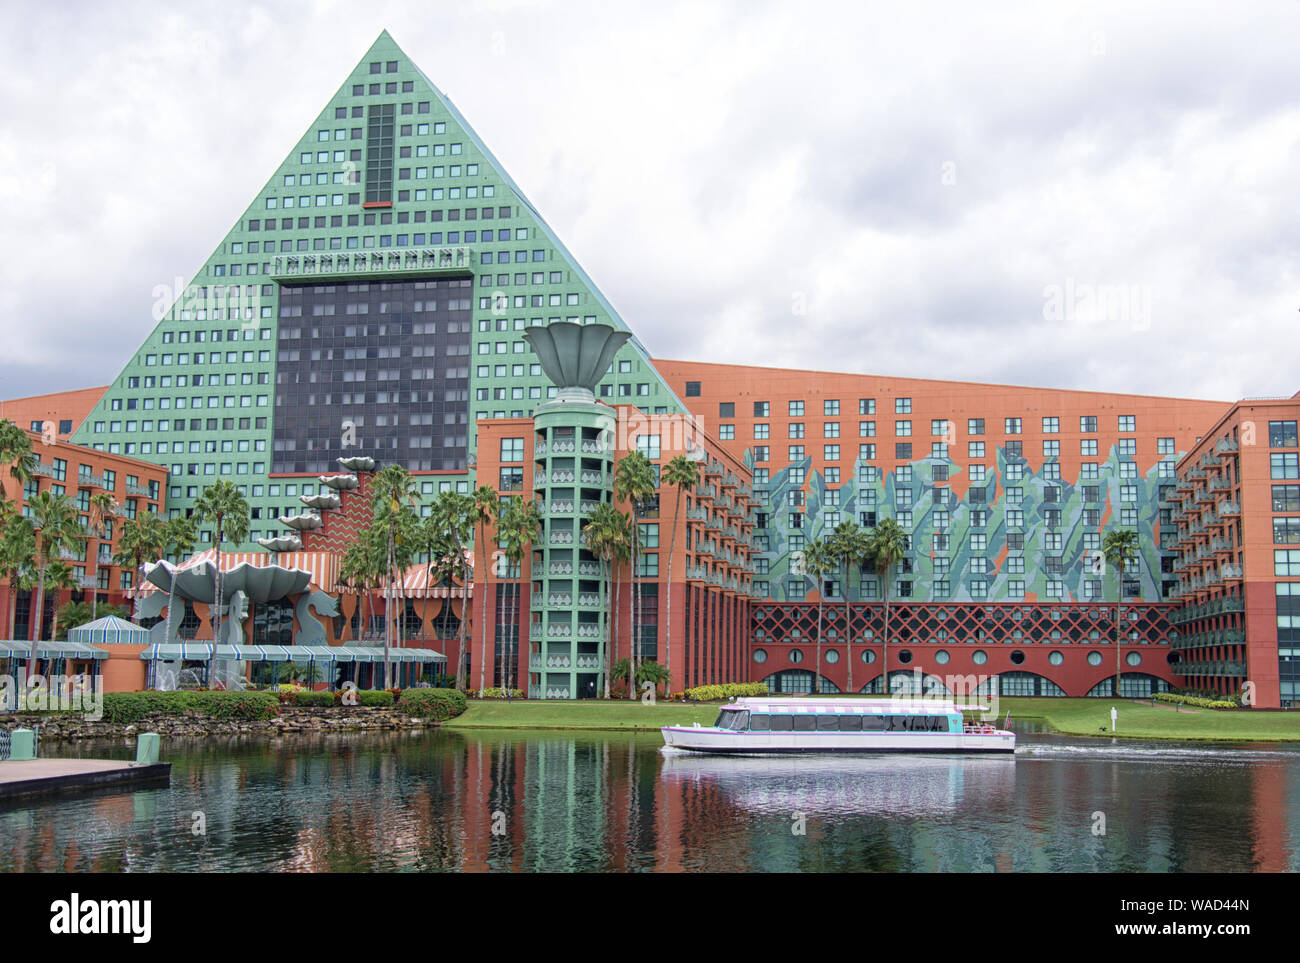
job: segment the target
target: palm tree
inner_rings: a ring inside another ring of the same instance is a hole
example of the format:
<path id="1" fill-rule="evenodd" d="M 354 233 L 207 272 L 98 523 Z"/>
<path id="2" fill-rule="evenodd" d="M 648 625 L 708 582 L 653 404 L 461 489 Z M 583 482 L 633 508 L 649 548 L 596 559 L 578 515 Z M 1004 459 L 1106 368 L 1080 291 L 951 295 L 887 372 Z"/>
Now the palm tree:
<path id="1" fill-rule="evenodd" d="M 467 590 L 473 572 L 466 562 L 465 545 L 473 539 L 473 518 L 474 499 L 467 495 L 451 492 L 442 492 L 434 501 L 426 526 L 439 535 L 436 542 L 425 542 L 434 546 L 429 559 L 440 580 L 446 579 L 452 587 L 459 581 L 462 587 L 462 609 L 458 627 L 458 657 L 455 674 L 457 691 L 464 691 L 467 684 L 463 674 L 465 642 L 465 629 L 469 619 L 470 596 Z M 449 589 L 447 601 L 448 608 L 452 605 L 452 593 Z"/>
<path id="2" fill-rule="evenodd" d="M 52 588 L 57 596 L 57 591 L 71 589 L 77 586 L 77 581 L 73 574 L 72 568 L 61 560 L 52 560 L 46 574 L 46 584 Z M 59 613 L 61 606 L 55 609 L 51 630 L 51 640 L 57 640 L 59 635 Z"/>
<path id="3" fill-rule="evenodd" d="M 20 486 L 24 486 L 35 476 L 34 471 L 37 458 L 33 452 L 30 436 L 11 420 L 0 421 L 0 466 L 9 465 L 11 476 L 18 481 Z M 0 485 L 0 503 L 6 502 L 2 485 Z"/>
<path id="4" fill-rule="evenodd" d="M 360 639 L 364 640 L 368 633 L 371 615 L 367 610 L 368 603 L 373 610 L 372 591 L 381 581 L 386 563 L 386 545 L 382 543 L 379 532 L 370 526 L 360 531 L 345 551 L 340 563 L 340 578 L 358 591 L 358 610 L 356 614 L 360 622 Z"/>
<path id="5" fill-rule="evenodd" d="M 414 542 L 410 535 L 419 522 L 414 506 L 418 503 L 418 492 L 406 468 L 395 463 L 385 467 L 375 474 L 370 487 L 375 526 L 384 532 L 387 586 L 385 608 L 385 637 L 384 642 L 385 688 L 392 688 L 390 653 L 393 632 L 394 610 L 397 606 L 399 592 L 396 580 L 410 562 Z M 403 621 L 405 614 L 403 597 L 402 615 Z"/>
<path id="6" fill-rule="evenodd" d="M 43 606 L 49 566 L 62 550 L 75 550 L 78 541 L 84 537 L 80 515 L 74 503 L 65 495 L 55 495 L 48 491 L 41 491 L 28 502 L 36 537 L 36 558 L 38 563 L 37 590 L 29 667 L 35 667 L 43 619 Z"/>
<path id="7" fill-rule="evenodd" d="M 220 625 L 223 606 L 221 560 L 222 545 L 227 536 L 236 543 L 244 541 L 248 536 L 250 525 L 250 515 L 249 506 L 234 484 L 226 480 L 221 480 L 204 488 L 195 504 L 193 513 L 198 523 L 214 521 L 216 526 L 215 536 L 216 568 L 213 609 L 213 643 L 207 670 L 207 677 L 210 684 L 215 662 L 215 653 L 220 634 Z"/>
<path id="8" fill-rule="evenodd" d="M 654 469 L 650 461 L 639 451 L 633 451 L 622 459 L 615 470 L 614 489 L 616 498 L 621 501 L 626 500 L 630 503 L 633 529 L 636 533 L 631 545 L 632 588 L 633 594 L 631 659 L 632 657 L 632 678 L 635 677 L 641 649 L 641 640 L 638 634 L 639 578 L 637 550 L 639 546 L 640 536 L 637 518 L 639 507 L 656 493 L 656 482 Z M 629 684 L 629 699 L 636 699 L 635 687 Z"/>
<path id="9" fill-rule="evenodd" d="M 818 591 L 818 613 L 816 655 L 816 674 L 814 682 L 814 693 L 820 693 L 823 614 L 824 595 L 822 577 L 837 568 L 838 560 L 829 543 L 822 539 L 816 539 L 807 545 L 803 558 L 803 568 L 805 573 L 814 580 Z M 847 598 L 847 571 L 844 586 Z"/>
<path id="10" fill-rule="evenodd" d="M 680 454 L 671 460 L 663 470 L 661 484 L 675 486 L 675 501 L 667 571 L 667 596 L 665 658 L 664 666 L 667 671 L 667 689 L 671 692 L 671 647 L 672 621 L 673 567 L 679 515 L 683 491 L 699 484 L 701 476 L 699 464 Z"/>
<path id="11" fill-rule="evenodd" d="M 487 573 L 488 567 L 487 542 L 487 528 L 494 524 L 500 513 L 499 494 L 490 486 L 482 485 L 473 493 L 472 523 L 479 527 L 480 545 L 479 558 L 475 567 L 475 594 L 482 594 L 483 655 L 480 666 L 480 697 L 485 684 L 486 669 L 489 658 L 495 658 L 494 633 L 489 632 L 487 608 Z"/>
<path id="12" fill-rule="evenodd" d="M 1124 573 L 1136 559 L 1138 548 L 1138 537 L 1135 531 L 1127 529 L 1112 529 L 1104 535 L 1102 551 L 1105 562 L 1117 572 L 1116 627 L 1116 662 L 1115 695 L 1120 697 L 1122 666 L 1121 652 L 1124 635 L 1122 630 L 1121 613 Z"/>
<path id="13" fill-rule="evenodd" d="M 162 554 L 175 556 L 179 564 L 190 554 L 198 540 L 197 526 L 193 517 L 176 516 L 166 522 L 163 531 L 165 542 Z M 169 641 L 173 638 L 172 626 L 174 614 L 176 610 L 176 578 L 171 579 L 171 589 L 169 598 L 166 636 Z M 182 620 L 177 620 L 175 635 L 179 635 Z"/>
<path id="14" fill-rule="evenodd" d="M 508 697 L 513 686 L 514 654 L 514 638 L 516 627 L 513 623 L 513 614 L 521 595 L 522 559 L 541 531 L 541 520 L 534 502 L 512 497 L 502 515 L 498 534 L 504 545 L 505 556 L 508 563 L 507 578 L 512 571 L 515 579 L 514 603 L 507 608 L 506 669 L 505 689 Z"/>
<path id="15" fill-rule="evenodd" d="M 611 595 L 609 588 L 613 567 L 620 554 L 627 547 L 626 518 L 610 504 L 601 502 L 586 517 L 582 532 L 583 544 L 590 554 L 601 561 L 603 570 L 601 607 L 605 610 L 606 623 L 602 635 L 604 642 L 604 698 L 610 699 L 611 671 L 611 656 L 614 640 L 610 627 L 613 621 L 609 609 Z"/>
<path id="16" fill-rule="evenodd" d="M 91 622 L 97 617 L 97 581 L 99 550 L 97 545 L 92 548 L 89 544 L 89 538 L 102 539 L 108 530 L 110 519 L 117 513 L 118 505 L 107 492 L 100 491 L 89 498 L 89 511 L 87 525 L 88 551 L 91 556 Z"/>
<path id="17" fill-rule="evenodd" d="M 9 584 L 8 601 L 9 616 L 7 638 L 14 639 L 18 592 L 29 589 L 34 583 L 34 561 L 36 550 L 35 536 L 30 522 L 20 515 L 12 514 L 4 522 L 3 528 L 0 532 L 0 570 Z"/>
<path id="18" fill-rule="evenodd" d="M 850 595 L 849 587 L 852 564 L 864 556 L 868 538 L 863 530 L 854 521 L 845 521 L 838 525 L 827 542 L 830 553 L 841 562 L 844 570 L 845 632 L 845 655 L 847 663 L 847 688 L 850 693 L 855 692 L 853 684 L 853 662 L 851 648 L 852 637 Z"/>
<path id="19" fill-rule="evenodd" d="M 884 625 L 882 678 L 883 694 L 889 695 L 888 656 L 890 617 L 890 587 L 892 571 L 902 560 L 906 552 L 907 536 L 894 518 L 886 517 L 880 521 L 869 537 L 866 549 L 860 557 L 865 562 L 873 563 L 876 571 L 882 576 L 884 600 Z"/>

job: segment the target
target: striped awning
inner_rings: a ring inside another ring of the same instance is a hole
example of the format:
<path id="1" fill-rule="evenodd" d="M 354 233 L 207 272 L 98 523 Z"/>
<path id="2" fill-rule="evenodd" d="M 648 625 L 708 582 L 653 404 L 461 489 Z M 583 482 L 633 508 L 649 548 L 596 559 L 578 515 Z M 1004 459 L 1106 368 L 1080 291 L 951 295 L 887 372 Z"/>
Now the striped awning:
<path id="1" fill-rule="evenodd" d="M 102 644 L 147 644 L 152 640 L 150 631 L 141 626 L 112 615 L 69 629 L 67 635 L 69 641 L 89 645 Z"/>
<path id="2" fill-rule="evenodd" d="M 217 661 L 276 662 L 314 663 L 319 662 L 384 662 L 384 653 L 381 647 L 344 645 L 338 646 L 221 645 L 217 647 L 216 656 Z M 213 657 L 210 643 L 193 642 L 156 644 L 140 652 L 141 661 L 169 661 L 173 660 L 206 661 Z M 425 649 L 404 649 L 392 648 L 389 653 L 390 662 L 414 662 L 429 663 L 446 661 L 446 655 Z"/>
<path id="3" fill-rule="evenodd" d="M 454 598 L 461 599 L 466 596 L 466 589 L 464 585 L 457 584 L 450 587 L 438 584 L 437 576 L 423 563 L 418 563 L 409 567 L 404 571 L 399 591 L 392 592 L 385 586 L 376 590 L 379 597 L 388 597 L 392 594 L 408 599 L 437 598 Z M 359 588 L 341 585 L 339 591 L 349 594 L 359 594 Z M 466 550 L 466 559 L 472 570 L 473 553 Z M 473 593 L 471 588 L 469 593 L 471 597 Z"/>
<path id="4" fill-rule="evenodd" d="M 248 565 L 252 567 L 268 567 L 275 566 L 309 572 L 311 585 L 328 592 L 336 591 L 339 556 L 330 552 L 308 552 L 301 551 L 276 553 L 260 552 L 221 552 L 221 572 L 228 572 L 241 565 Z M 206 564 L 216 564 L 216 549 L 208 549 L 173 567 L 179 570 L 186 570 Z M 161 590 L 147 579 L 142 585 L 127 591 L 128 597 L 138 598 Z"/>
<path id="5" fill-rule="evenodd" d="M 36 656 L 40 659 L 60 659 L 64 658 L 106 660 L 110 654 L 105 650 L 80 642 L 65 642 L 43 641 L 38 644 Z M 24 640 L 0 640 L 0 658 L 14 657 L 27 660 L 31 652 L 31 642 Z"/>

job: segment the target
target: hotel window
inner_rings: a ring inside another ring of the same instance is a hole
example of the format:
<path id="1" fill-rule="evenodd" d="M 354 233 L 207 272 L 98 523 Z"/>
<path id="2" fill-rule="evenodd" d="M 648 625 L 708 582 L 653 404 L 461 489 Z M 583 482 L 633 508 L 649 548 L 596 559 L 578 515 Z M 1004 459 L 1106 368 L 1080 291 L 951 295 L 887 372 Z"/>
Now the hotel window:
<path id="1" fill-rule="evenodd" d="M 1042 420 L 1042 427 L 1043 433 L 1059 433 L 1059 417 L 1044 417 Z"/>
<path id="2" fill-rule="evenodd" d="M 770 411 L 770 403 L 765 401 L 754 402 L 753 407 L 753 411 L 754 417 L 759 417 L 764 418 L 769 417 Z"/>
<path id="3" fill-rule="evenodd" d="M 1270 466 L 1271 478 L 1277 480 L 1287 480 L 1300 478 L 1300 455 L 1292 453 L 1271 453 L 1270 458 Z"/>
<path id="4" fill-rule="evenodd" d="M 968 419 L 968 435 L 977 436 L 984 435 L 985 431 L 985 419 Z"/>
<path id="5" fill-rule="evenodd" d="M 1044 457 L 1059 457 L 1060 451 L 1060 444 L 1059 440 L 1044 440 L 1042 443 L 1042 453 Z"/>
<path id="6" fill-rule="evenodd" d="M 793 422 L 788 424 L 788 437 L 792 439 L 801 439 L 805 437 L 805 427 L 804 423 L 798 422 Z"/>
<path id="7" fill-rule="evenodd" d="M 1099 480 L 1099 467 L 1097 463 L 1085 462 L 1081 464 L 1081 478 L 1084 480 Z"/>
<path id="8" fill-rule="evenodd" d="M 949 477 L 949 466 L 946 464 L 936 464 L 933 467 L 932 479 L 935 483 L 948 481 Z M 932 457 L 937 458 L 947 458 L 946 446 L 941 443 L 936 443 L 932 448 Z M 942 449 L 938 451 L 934 451 L 935 448 Z"/>
<path id="9" fill-rule="evenodd" d="M 859 446 L 859 458 L 862 460 L 874 460 L 876 457 L 876 448 L 875 444 L 864 444 Z"/>
<path id="10" fill-rule="evenodd" d="M 804 457 L 804 446 L 798 445 L 788 446 L 788 461 L 793 462 L 802 460 Z"/>
<path id="11" fill-rule="evenodd" d="M 649 460 L 654 461 L 660 459 L 660 434 L 643 434 L 636 437 L 636 449 Z"/>
<path id="12" fill-rule="evenodd" d="M 913 470 L 911 466 L 904 465 L 898 468 L 896 475 L 896 482 L 901 485 L 910 485 L 913 480 Z"/>
<path id="13" fill-rule="evenodd" d="M 1007 441 L 1005 444 L 1005 454 L 1008 459 L 1021 459 L 1023 456 L 1023 443 L 1019 441 Z"/>
<path id="14" fill-rule="evenodd" d="M 934 551 L 938 552 L 943 551 L 948 551 L 950 542 L 950 535 L 942 532 L 935 532 L 932 537 Z"/>
<path id="15" fill-rule="evenodd" d="M 896 507 L 900 508 L 910 508 L 914 503 L 914 490 L 910 488 L 898 488 L 895 493 Z"/>
<path id="16" fill-rule="evenodd" d="M 755 440 L 762 440 L 770 438 L 770 425 L 765 423 L 756 423 L 753 427 Z"/>
<path id="17" fill-rule="evenodd" d="M 1138 517 L 1137 510 L 1132 508 L 1122 508 L 1120 512 L 1120 522 L 1121 526 L 1134 527 L 1138 524 Z"/>
<path id="18" fill-rule="evenodd" d="M 912 589 L 914 583 L 910 580 L 897 580 L 895 584 L 895 593 L 898 598 L 910 598 L 913 594 Z"/>
<path id="19" fill-rule="evenodd" d="M 909 443 L 896 443 L 895 448 L 895 458 L 899 460 L 910 460 L 912 457 L 912 445 Z"/>
<path id="20" fill-rule="evenodd" d="M 838 461 L 840 457 L 840 445 L 826 445 L 824 448 L 824 461 Z"/>
<path id="21" fill-rule="evenodd" d="M 971 574 L 980 575 L 984 575 L 988 574 L 988 558 L 982 557 L 974 557 L 970 559 L 970 570 Z"/>
<path id="22" fill-rule="evenodd" d="M 970 592 L 972 599 L 985 599 L 988 595 L 988 585 L 987 581 L 982 579 L 972 579 L 970 582 Z"/>
<path id="23" fill-rule="evenodd" d="M 1023 556 L 1009 556 L 1005 561 L 1005 566 L 1007 574 L 1024 574 L 1025 570 L 1025 560 Z"/>
<path id="24" fill-rule="evenodd" d="M 946 419 L 931 419 L 931 433 L 932 437 L 945 437 L 947 433 L 947 427 L 948 423 Z"/>
<path id="25" fill-rule="evenodd" d="M 836 438 L 840 437 L 840 422 L 825 422 L 823 426 L 823 434 L 824 438 Z"/>
<path id="26" fill-rule="evenodd" d="M 859 399 L 859 415 L 870 415 L 875 414 L 876 407 L 874 398 Z"/>
<path id="27" fill-rule="evenodd" d="M 945 579 L 939 579 L 934 582 L 934 598 L 948 598 L 951 594 L 951 584 L 949 580 Z"/>
<path id="28" fill-rule="evenodd" d="M 1080 454 L 1083 456 L 1097 456 L 1098 452 L 1098 443 L 1097 439 L 1081 439 L 1080 444 Z"/>
<path id="29" fill-rule="evenodd" d="M 1118 430 L 1122 432 L 1132 432 L 1136 430 L 1135 422 L 1136 420 L 1134 415 L 1120 415 L 1118 418 Z"/>
<path id="30" fill-rule="evenodd" d="M 1022 434 L 1022 420 L 1019 418 L 1004 418 L 1004 432 L 1007 434 Z"/>
<path id="31" fill-rule="evenodd" d="M 859 421 L 859 437 L 875 437 L 876 433 L 876 423 L 873 421 Z"/>
<path id="32" fill-rule="evenodd" d="M 725 403 L 719 403 L 719 418 L 735 418 L 735 402 L 727 402 Z"/>
<path id="33" fill-rule="evenodd" d="M 1275 576 L 1282 577 L 1295 577 L 1300 576 L 1300 550 L 1274 550 L 1275 566 Z"/>
<path id="34" fill-rule="evenodd" d="M 1009 505 L 1018 505 L 1023 503 L 1024 497 L 1023 487 L 1010 487 L 1006 488 L 1006 503 Z"/>
<path id="35" fill-rule="evenodd" d="M 1171 455 L 1176 454 L 1175 447 L 1175 439 L 1171 437 L 1169 438 L 1157 438 L 1157 453 L 1160 455 Z"/>
<path id="36" fill-rule="evenodd" d="M 1136 449 L 1138 441 L 1134 438 L 1122 438 L 1118 440 L 1118 453 L 1123 456 L 1135 457 L 1137 453 Z"/>
<path id="37" fill-rule="evenodd" d="M 896 420 L 895 425 L 895 433 L 896 437 L 906 437 L 911 436 L 912 432 L 911 420 Z"/>
<path id="38" fill-rule="evenodd" d="M 985 442 L 968 442 L 968 458 L 978 458 L 983 459 L 985 456 Z"/>
<path id="39" fill-rule="evenodd" d="M 765 468 L 756 468 L 753 473 L 753 481 L 755 486 L 761 486 L 769 483 L 769 469 Z"/>
<path id="40" fill-rule="evenodd" d="M 1300 512 L 1300 485 L 1271 485 L 1272 510 L 1280 512 Z"/>
<path id="41" fill-rule="evenodd" d="M 973 553 L 979 552 L 981 553 L 987 551 L 987 535 L 982 533 L 972 533 L 970 537 L 970 551 Z"/>
<path id="42" fill-rule="evenodd" d="M 804 413 L 804 401 L 800 400 L 795 401 L 790 401 L 788 404 L 788 416 L 793 417 L 802 417 Z"/>
<path id="43" fill-rule="evenodd" d="M 863 511 L 859 513 L 859 522 L 863 527 L 870 528 L 874 528 L 877 523 L 877 512 L 873 511 Z"/>
<path id="44" fill-rule="evenodd" d="M 986 510 L 982 509 L 972 509 L 970 513 L 971 527 L 980 528 L 986 527 L 988 514 Z M 980 498 L 974 501 L 979 502 Z"/>
<path id="45" fill-rule="evenodd" d="M 950 513 L 945 509 L 937 509 L 932 512 L 933 527 L 937 530 L 945 530 L 949 527 L 950 521 Z"/>
<path id="46" fill-rule="evenodd" d="M 982 465 L 970 465 L 968 471 L 970 480 L 975 483 L 983 483 L 986 479 L 986 466 Z"/>
<path id="47" fill-rule="evenodd" d="M 1047 595 L 1049 599 L 1063 599 L 1064 595 L 1064 581 L 1057 579 L 1050 579 L 1047 583 Z"/>
<path id="48" fill-rule="evenodd" d="M 1099 551 L 1101 547 L 1101 534 L 1097 532 L 1084 533 L 1083 537 L 1082 546 L 1085 551 Z"/>
<path id="49" fill-rule="evenodd" d="M 933 560 L 933 571 L 935 575 L 947 575 L 950 570 L 950 559 L 946 556 L 935 556 Z"/>
<path id="50" fill-rule="evenodd" d="M 1137 486 L 1133 485 L 1120 485 L 1120 500 L 1126 502 L 1137 502 Z"/>
<path id="51" fill-rule="evenodd" d="M 1008 594 L 1011 599 L 1016 600 L 1023 600 L 1025 593 L 1025 581 L 1018 579 L 1011 579 L 1008 583 Z"/>
<path id="52" fill-rule="evenodd" d="M 508 463 L 522 462 L 524 457 L 524 438 L 502 438 L 500 445 L 500 462 Z"/>
<path id="53" fill-rule="evenodd" d="M 753 450 L 756 463 L 757 462 L 766 462 L 770 460 L 770 450 L 769 446 L 755 446 Z"/>
<path id="54" fill-rule="evenodd" d="M 719 440 L 734 440 L 735 436 L 735 426 L 732 424 L 724 424 L 719 426 Z"/>
<path id="55" fill-rule="evenodd" d="M 1269 421 L 1269 448 L 1291 448 L 1300 447 L 1300 441 L 1297 430 L 1297 421 Z"/>
<path id="56" fill-rule="evenodd" d="M 1095 433 L 1098 429 L 1098 420 L 1096 416 L 1080 416 L 1080 433 Z"/>
<path id="57" fill-rule="evenodd" d="M 879 477 L 879 471 L 875 466 L 867 465 L 859 466 L 858 478 L 859 484 L 865 485 L 870 484 L 875 484 Z M 860 492 L 864 500 L 869 503 L 875 501 L 876 494 L 874 490 Z"/>
<path id="58" fill-rule="evenodd" d="M 1024 551 L 1025 537 L 1024 533 L 1007 533 L 1007 546 L 1009 551 Z"/>
<path id="59" fill-rule="evenodd" d="M 1046 524 L 1051 527 L 1059 527 L 1061 523 L 1062 512 L 1058 509 L 1050 509 L 1043 512 Z"/>
<path id="60" fill-rule="evenodd" d="M 841 480 L 841 469 L 837 466 L 829 466 L 824 469 L 825 477 L 826 484 L 839 484 Z"/>
<path id="61" fill-rule="evenodd" d="M 840 413 L 840 404 L 838 400 L 824 400 L 824 416 L 838 416 Z"/>
<path id="62" fill-rule="evenodd" d="M 1281 544 L 1300 544 L 1300 518 L 1273 518 L 1274 543 Z"/>

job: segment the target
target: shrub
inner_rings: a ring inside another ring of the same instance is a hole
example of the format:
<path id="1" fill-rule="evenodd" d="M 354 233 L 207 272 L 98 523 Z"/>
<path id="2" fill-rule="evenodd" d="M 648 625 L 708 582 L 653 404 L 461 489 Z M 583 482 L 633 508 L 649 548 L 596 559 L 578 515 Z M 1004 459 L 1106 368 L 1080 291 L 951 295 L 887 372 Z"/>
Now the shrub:
<path id="1" fill-rule="evenodd" d="M 360 690 L 358 694 L 358 705 L 366 707 L 392 707 L 395 701 L 393 690 Z"/>
<path id="2" fill-rule="evenodd" d="M 768 695 L 768 689 L 766 683 L 728 683 L 724 684 L 704 685 L 688 689 L 683 693 L 684 699 L 699 701 L 714 701 L 728 699 L 734 697 L 759 696 Z"/>
<path id="3" fill-rule="evenodd" d="M 463 713 L 466 707 L 466 695 L 453 689 L 430 689 L 406 689 L 399 701 L 399 707 L 413 715 L 443 721 Z"/>
<path id="4" fill-rule="evenodd" d="M 328 692 L 310 692 L 304 691 L 296 694 L 296 705 L 303 707 L 329 707 L 335 705 L 334 693 Z"/>
<path id="5" fill-rule="evenodd" d="M 138 722 L 149 714 L 181 714 L 187 711 L 195 711 L 215 719 L 224 720 L 236 719 L 255 720 L 274 718 L 279 715 L 279 700 L 276 694 L 267 692 L 205 691 L 135 692 L 105 693 L 104 698 L 104 721 L 124 724 Z"/>
<path id="6" fill-rule="evenodd" d="M 1160 693 L 1153 698 L 1157 701 L 1194 707 L 1220 710 L 1225 709 L 1236 709 L 1240 707 L 1237 701 L 1231 700 L 1225 700 L 1220 697 L 1211 698 L 1172 693 Z"/>
<path id="7" fill-rule="evenodd" d="M 475 693 L 480 697 L 486 699 L 506 699 L 506 690 L 501 687 L 489 687 L 481 690 L 481 693 Z M 510 689 L 511 698 L 521 699 L 525 697 L 524 691 L 518 689 Z"/>

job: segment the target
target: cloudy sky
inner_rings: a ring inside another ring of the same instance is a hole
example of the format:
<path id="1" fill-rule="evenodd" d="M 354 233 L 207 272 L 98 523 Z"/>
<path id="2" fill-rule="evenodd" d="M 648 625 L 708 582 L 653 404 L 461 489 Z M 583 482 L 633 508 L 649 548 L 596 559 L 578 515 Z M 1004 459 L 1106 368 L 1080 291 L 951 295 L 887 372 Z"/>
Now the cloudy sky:
<path id="1" fill-rule="evenodd" d="M 1300 4 L 1289 2 L 977 4 L 780 2 L 389 2 L 8 3 L 0 46 L 0 326 L 0 398 L 108 383 L 152 327 L 153 288 L 193 274 L 384 27 L 453 100 L 653 354 L 660 357 L 1224 399 L 1294 393 L 1300 386 L 1300 55 Z"/>

